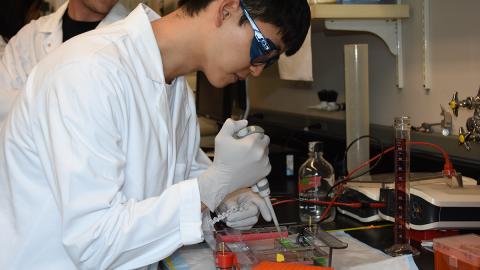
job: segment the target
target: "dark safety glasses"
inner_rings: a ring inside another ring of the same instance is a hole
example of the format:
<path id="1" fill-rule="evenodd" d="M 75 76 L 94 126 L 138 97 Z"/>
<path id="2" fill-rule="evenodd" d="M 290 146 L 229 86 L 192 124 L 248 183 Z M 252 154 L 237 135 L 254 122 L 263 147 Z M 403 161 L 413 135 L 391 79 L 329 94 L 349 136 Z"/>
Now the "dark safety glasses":
<path id="1" fill-rule="evenodd" d="M 256 66 L 265 65 L 265 69 L 279 59 L 279 50 L 271 40 L 267 38 L 265 38 L 252 18 L 248 12 L 242 0 L 240 0 L 240 5 L 253 30 L 254 34 L 250 50 L 250 65 Z"/>

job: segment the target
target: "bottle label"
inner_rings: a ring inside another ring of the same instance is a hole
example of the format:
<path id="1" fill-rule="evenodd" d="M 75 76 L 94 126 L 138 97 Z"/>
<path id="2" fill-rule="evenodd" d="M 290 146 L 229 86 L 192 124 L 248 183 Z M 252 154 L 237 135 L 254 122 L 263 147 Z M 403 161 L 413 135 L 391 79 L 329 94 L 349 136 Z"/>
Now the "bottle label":
<path id="1" fill-rule="evenodd" d="M 321 176 L 313 176 L 311 177 L 300 177 L 298 184 L 298 189 L 300 193 L 305 192 L 308 190 L 313 189 L 320 187 L 322 178 Z"/>

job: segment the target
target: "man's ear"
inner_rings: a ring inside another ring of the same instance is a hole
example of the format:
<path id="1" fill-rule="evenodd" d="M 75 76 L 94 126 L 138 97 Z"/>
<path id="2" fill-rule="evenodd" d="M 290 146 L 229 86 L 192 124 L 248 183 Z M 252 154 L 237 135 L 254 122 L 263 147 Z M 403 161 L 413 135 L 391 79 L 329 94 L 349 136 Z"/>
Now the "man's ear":
<path id="1" fill-rule="evenodd" d="M 221 26 L 224 22 L 227 19 L 240 10 L 240 5 L 239 0 L 215 0 L 218 1 L 218 4 L 216 12 L 216 18 L 215 22 L 217 27 Z"/>

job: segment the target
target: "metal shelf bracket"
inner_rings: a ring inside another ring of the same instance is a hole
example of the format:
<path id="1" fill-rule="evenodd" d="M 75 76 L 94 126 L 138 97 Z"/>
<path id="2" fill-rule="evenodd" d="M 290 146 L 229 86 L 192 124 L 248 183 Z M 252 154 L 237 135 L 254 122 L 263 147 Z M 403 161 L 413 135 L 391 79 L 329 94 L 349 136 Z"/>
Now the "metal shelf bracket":
<path id="1" fill-rule="evenodd" d="M 392 54 L 396 56 L 397 62 L 397 88 L 404 88 L 403 49 L 402 32 L 402 27 L 400 19 L 338 19 L 332 20 L 325 20 L 325 25 L 327 29 L 333 30 L 356 31 L 370 32 L 381 38 L 385 43 Z"/>

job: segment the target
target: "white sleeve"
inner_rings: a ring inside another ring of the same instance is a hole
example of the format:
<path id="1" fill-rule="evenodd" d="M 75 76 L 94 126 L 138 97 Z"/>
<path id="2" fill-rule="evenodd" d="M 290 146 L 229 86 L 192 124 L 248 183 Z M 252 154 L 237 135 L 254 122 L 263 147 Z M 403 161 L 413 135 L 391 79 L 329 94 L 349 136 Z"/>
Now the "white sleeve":
<path id="1" fill-rule="evenodd" d="M 77 64 L 71 67 L 63 65 L 48 85 L 48 92 L 41 108 L 48 115 L 37 117 L 41 133 L 36 135 L 37 146 L 53 193 L 62 216 L 62 240 L 66 250 L 79 269 L 133 269 L 154 263 L 166 257 L 183 245 L 196 243 L 202 241 L 201 222 L 201 205 L 196 178 L 173 185 L 158 196 L 139 201 L 128 197 L 121 191 L 125 181 L 124 169 L 128 161 L 122 149 L 122 128 L 120 119 L 124 116 L 121 112 L 123 79 L 118 71 L 107 71 L 108 67 L 101 68 L 97 66 Z"/>
<path id="2" fill-rule="evenodd" d="M 195 109 L 193 111 L 193 116 L 195 120 L 195 138 L 194 147 L 199 150 L 196 153 L 195 159 L 193 161 L 190 170 L 189 178 L 196 178 L 204 172 L 212 163 L 210 159 L 200 147 L 200 141 L 201 137 L 200 130 L 200 125 L 198 119 L 196 115 L 194 98 L 193 97 L 193 92 L 188 83 L 186 85 L 188 89 L 189 93 L 189 101 L 191 104 L 190 106 Z"/>
<path id="3" fill-rule="evenodd" d="M 195 146 L 198 150 L 196 154 L 196 156 L 192 163 L 190 172 L 189 177 L 190 178 L 196 178 L 204 172 L 212 163 L 210 159 L 200 147 L 200 135 L 199 128 L 197 128 L 197 134 L 195 142 Z M 197 122 L 197 127 L 198 125 L 198 120 Z"/>
<path id="4" fill-rule="evenodd" d="M 190 173 L 189 178 L 196 178 L 204 172 L 212 163 L 212 162 L 202 149 L 199 148 L 195 158 L 192 163 L 192 167 Z"/>

